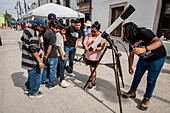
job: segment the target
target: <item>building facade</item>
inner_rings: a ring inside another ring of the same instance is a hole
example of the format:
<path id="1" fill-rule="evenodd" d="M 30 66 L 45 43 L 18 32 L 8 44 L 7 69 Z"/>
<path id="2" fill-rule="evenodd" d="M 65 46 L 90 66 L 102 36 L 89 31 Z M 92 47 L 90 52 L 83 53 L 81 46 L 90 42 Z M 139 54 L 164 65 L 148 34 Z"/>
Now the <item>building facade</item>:
<path id="1" fill-rule="evenodd" d="M 5 21 L 4 14 L 0 14 L 0 27 L 2 27 L 2 24 L 5 24 Z"/>
<path id="2" fill-rule="evenodd" d="M 135 7 L 136 11 L 126 20 L 123 23 L 132 21 L 132 22 L 136 23 L 139 27 L 145 27 L 152 30 L 155 33 L 160 36 L 163 32 L 164 33 L 166 37 L 170 37 L 170 1 L 168 0 L 92 0 L 92 20 L 93 22 L 97 20 L 98 21 L 102 24 L 102 31 L 106 30 L 116 19 L 126 7 L 130 4 Z M 122 24 L 118 27 L 118 28 L 113 31 L 112 34 L 114 36 L 120 36 L 122 31 Z"/>

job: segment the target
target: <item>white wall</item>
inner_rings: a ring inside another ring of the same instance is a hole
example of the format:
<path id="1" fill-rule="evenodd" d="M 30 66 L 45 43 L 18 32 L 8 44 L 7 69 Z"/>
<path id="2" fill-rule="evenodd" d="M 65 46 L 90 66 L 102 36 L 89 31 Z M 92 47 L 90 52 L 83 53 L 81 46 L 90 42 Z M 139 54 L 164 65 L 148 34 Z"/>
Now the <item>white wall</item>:
<path id="1" fill-rule="evenodd" d="M 155 16 L 156 9 L 157 5 L 157 0 L 93 0 L 92 5 L 93 10 L 92 11 L 92 22 L 96 21 L 96 20 L 100 22 L 102 26 L 101 30 L 103 31 L 107 29 L 109 25 L 109 6 L 115 4 L 125 2 L 134 6 L 136 10 L 125 22 L 133 21 L 134 22 L 139 26 L 145 27 L 151 29 L 153 28 L 153 24 Z"/>
<path id="2" fill-rule="evenodd" d="M 75 10 L 79 9 L 79 6 L 77 6 L 77 0 L 70 0 L 70 9 L 71 7 L 74 11 Z"/>

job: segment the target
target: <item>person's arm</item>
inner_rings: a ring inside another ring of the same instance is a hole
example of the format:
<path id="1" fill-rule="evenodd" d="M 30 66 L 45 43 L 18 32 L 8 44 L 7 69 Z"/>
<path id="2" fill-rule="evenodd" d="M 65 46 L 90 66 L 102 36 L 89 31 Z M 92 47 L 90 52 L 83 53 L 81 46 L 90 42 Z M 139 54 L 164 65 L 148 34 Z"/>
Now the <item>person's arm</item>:
<path id="1" fill-rule="evenodd" d="M 45 54 L 44 59 L 47 59 L 52 49 L 52 45 L 49 45 L 47 51 L 46 56 Z"/>
<path id="2" fill-rule="evenodd" d="M 89 52 L 89 50 L 87 46 L 87 42 L 89 38 L 89 34 L 88 33 L 85 37 L 84 42 L 83 40 L 83 45 L 85 49 L 86 52 Z"/>
<path id="3" fill-rule="evenodd" d="M 151 44 L 147 46 L 148 50 L 152 50 L 156 49 L 162 45 L 163 44 L 161 40 L 156 36 L 155 35 L 151 30 L 145 29 L 147 30 L 142 31 L 141 34 L 149 41 L 150 41 Z M 137 53 L 135 54 L 140 54 L 146 52 L 146 48 L 137 48 L 133 49 L 133 52 Z"/>
<path id="4" fill-rule="evenodd" d="M 56 37 L 53 33 L 49 33 L 49 37 L 50 41 L 49 39 L 49 44 L 46 55 L 45 54 L 44 59 L 47 59 L 51 51 L 53 46 L 55 46 L 56 41 Z"/>
<path id="5" fill-rule="evenodd" d="M 38 46 L 36 41 L 35 40 L 39 41 L 38 40 L 37 37 L 31 37 L 29 40 L 30 46 L 29 44 L 29 48 L 32 53 L 39 63 L 41 69 L 45 68 L 44 67 L 44 64 L 42 63 L 41 58 L 40 58 L 38 53 L 37 46 Z"/>
<path id="6" fill-rule="evenodd" d="M 65 58 L 62 51 L 60 46 L 58 46 L 58 49 L 60 54 L 63 61 L 65 60 Z"/>
<path id="7" fill-rule="evenodd" d="M 135 53 L 131 52 L 129 54 L 129 60 L 128 58 L 129 62 L 128 61 L 129 65 L 129 73 L 132 74 L 134 73 L 134 71 L 132 67 L 133 65 L 134 58 L 134 54 Z"/>
<path id="8" fill-rule="evenodd" d="M 63 33 L 62 37 L 63 35 L 63 44 L 66 40 L 67 42 L 66 37 Z"/>
<path id="9" fill-rule="evenodd" d="M 34 52 L 36 53 L 33 53 L 34 57 L 36 58 L 39 63 L 41 69 L 44 69 L 44 65 L 40 57 L 39 56 L 38 52 Z"/>
<path id="10" fill-rule="evenodd" d="M 77 38 L 76 43 L 74 49 L 76 49 L 78 45 L 79 41 L 79 38 Z"/>
<path id="11" fill-rule="evenodd" d="M 45 50 L 44 41 L 43 42 L 43 57 L 41 58 L 44 58 L 45 54 Z"/>
<path id="12" fill-rule="evenodd" d="M 40 45 L 40 47 L 43 51 L 43 49 L 41 42 L 41 38 L 40 40 L 41 36 L 42 35 L 38 34 L 39 43 Z"/>

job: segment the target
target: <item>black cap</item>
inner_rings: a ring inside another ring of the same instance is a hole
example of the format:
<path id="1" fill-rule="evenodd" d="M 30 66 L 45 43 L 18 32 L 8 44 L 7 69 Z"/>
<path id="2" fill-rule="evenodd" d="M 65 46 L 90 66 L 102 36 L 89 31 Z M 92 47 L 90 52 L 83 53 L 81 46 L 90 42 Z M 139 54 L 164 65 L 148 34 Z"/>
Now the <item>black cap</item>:
<path id="1" fill-rule="evenodd" d="M 81 19 L 77 19 L 76 18 L 75 23 L 81 23 L 80 20 Z"/>
<path id="2" fill-rule="evenodd" d="M 75 23 L 75 20 L 73 19 L 71 19 L 71 23 Z"/>

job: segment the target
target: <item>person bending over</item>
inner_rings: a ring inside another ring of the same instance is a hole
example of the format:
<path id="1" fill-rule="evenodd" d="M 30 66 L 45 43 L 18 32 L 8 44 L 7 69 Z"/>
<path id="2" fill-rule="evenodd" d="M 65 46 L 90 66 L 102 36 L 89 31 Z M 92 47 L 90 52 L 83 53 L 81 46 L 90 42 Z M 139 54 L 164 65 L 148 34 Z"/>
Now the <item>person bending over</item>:
<path id="1" fill-rule="evenodd" d="M 165 61 L 166 52 L 162 42 L 151 30 L 144 28 L 138 28 L 137 25 L 132 22 L 130 22 L 123 25 L 123 33 L 124 35 L 123 40 L 129 43 L 130 54 L 129 57 L 129 73 L 133 75 L 134 71 L 132 67 L 133 66 L 134 54 L 136 54 L 139 56 L 139 60 L 138 60 L 134 76 L 133 81 L 131 85 L 130 91 L 124 94 L 123 95 L 124 98 L 128 98 L 130 97 L 135 98 L 136 96 L 136 94 L 137 88 L 140 82 L 142 77 L 147 69 L 148 73 L 147 74 L 147 84 L 145 93 L 141 104 L 140 105 L 140 109 L 143 110 L 147 110 L 149 105 L 150 98 L 151 98 L 155 87 L 156 81 L 160 72 Z"/>

